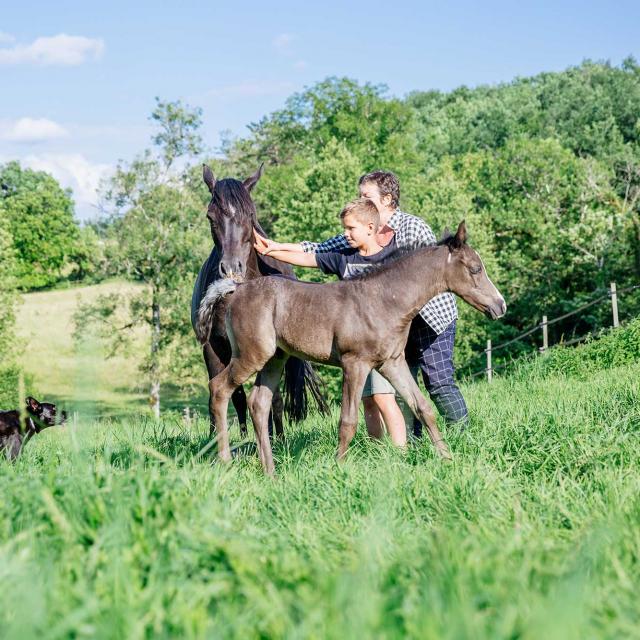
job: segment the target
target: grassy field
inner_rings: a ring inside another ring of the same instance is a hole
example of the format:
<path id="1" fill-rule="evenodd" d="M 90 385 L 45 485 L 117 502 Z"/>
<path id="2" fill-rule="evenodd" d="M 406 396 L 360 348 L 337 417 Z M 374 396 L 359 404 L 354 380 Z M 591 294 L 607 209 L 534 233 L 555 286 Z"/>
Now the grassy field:
<path id="1" fill-rule="evenodd" d="M 20 363 L 34 386 L 26 391 L 61 404 L 70 412 L 78 412 L 81 417 L 120 417 L 148 412 L 148 380 L 140 373 L 139 366 L 149 348 L 149 333 L 145 327 L 135 328 L 129 351 L 109 357 L 108 344 L 88 332 L 82 340 L 74 339 L 74 314 L 80 305 L 95 301 L 98 296 L 116 293 L 130 293 L 142 286 L 126 282 L 114 281 L 100 284 L 25 294 L 18 309 L 18 336 L 24 348 L 20 350 Z M 163 385 L 161 391 L 161 404 L 163 409 L 181 409 L 186 404 L 204 413 L 207 403 L 206 370 L 202 364 L 202 388 L 199 394 L 185 398 L 184 394 L 171 385 Z"/>
<path id="2" fill-rule="evenodd" d="M 93 302 L 100 295 L 133 290 L 137 285 L 121 282 L 111 282 L 96 285 L 25 294 L 18 310 L 18 336 L 26 346 L 20 353 L 20 363 L 33 380 L 35 388 L 45 397 L 65 405 L 69 410 L 91 415 L 110 415 L 143 410 L 147 404 L 148 389 L 141 382 L 137 366 L 140 356 L 147 347 L 147 335 L 143 329 L 136 330 L 133 346 L 133 354 L 123 354 L 107 359 L 107 348 L 100 340 L 90 339 L 79 342 L 73 339 L 73 314 L 81 303 Z"/>
<path id="3" fill-rule="evenodd" d="M 360 429 L 345 465 L 335 464 L 336 421 L 312 417 L 300 428 L 288 428 L 287 442 L 276 447 L 277 478 L 264 478 L 251 446 L 241 448 L 231 466 L 220 466 L 204 448 L 207 442 L 205 422 L 190 427 L 170 419 L 159 425 L 144 420 L 81 422 L 38 435 L 15 465 L 0 464 L 0 638 L 400 638 L 637 638 L 640 625 L 640 441 L 640 362 L 579 377 L 550 376 L 506 379 L 465 389 L 473 418 L 466 434 L 445 433 L 455 457 L 450 465 L 435 458 L 428 443 L 415 443 L 406 454 L 368 441 Z"/>

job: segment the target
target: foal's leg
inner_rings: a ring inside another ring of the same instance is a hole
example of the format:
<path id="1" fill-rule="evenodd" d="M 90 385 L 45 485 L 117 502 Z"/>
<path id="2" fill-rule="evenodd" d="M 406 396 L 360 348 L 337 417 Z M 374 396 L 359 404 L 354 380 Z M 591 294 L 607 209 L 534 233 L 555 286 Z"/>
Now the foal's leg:
<path id="1" fill-rule="evenodd" d="M 439 454 L 444 458 L 451 459 L 449 450 L 440 433 L 436 423 L 435 415 L 431 407 L 422 394 L 411 373 L 404 357 L 400 357 L 389 360 L 379 367 L 379 371 L 388 379 L 405 401 L 415 416 L 425 424 L 431 440 Z"/>
<path id="2" fill-rule="evenodd" d="M 220 459 L 224 461 L 231 461 L 231 456 L 229 443 L 227 419 L 228 403 L 235 389 L 246 381 L 257 370 L 250 364 L 242 361 L 238 358 L 232 358 L 229 364 L 221 373 L 211 380 L 209 384 L 210 392 L 210 411 L 214 418 L 218 431 L 218 454 Z"/>
<path id="3" fill-rule="evenodd" d="M 371 364 L 360 361 L 347 360 L 342 362 L 343 370 L 342 404 L 339 431 L 339 444 L 336 459 L 341 460 L 345 455 L 349 445 L 355 434 L 358 420 L 358 410 L 365 381 L 368 374 L 371 369 Z"/>
<path id="4" fill-rule="evenodd" d="M 278 356 L 268 361 L 259 374 L 249 397 L 249 407 L 258 445 L 259 456 L 266 474 L 273 474 L 274 466 L 268 430 L 268 421 L 270 408 L 286 362 L 286 357 Z"/>
<path id="5" fill-rule="evenodd" d="M 228 343 L 223 341 L 214 341 L 213 345 L 207 342 L 203 348 L 203 354 L 208 373 L 209 381 L 219 374 L 224 368 L 230 359 L 230 348 Z M 246 421 L 247 411 L 247 406 L 246 395 L 243 387 L 241 385 L 234 391 L 231 399 L 237 414 L 239 423 L 241 436 L 245 437 L 247 433 Z M 215 420 L 213 415 L 210 410 L 210 437 L 213 437 L 215 433 Z"/>

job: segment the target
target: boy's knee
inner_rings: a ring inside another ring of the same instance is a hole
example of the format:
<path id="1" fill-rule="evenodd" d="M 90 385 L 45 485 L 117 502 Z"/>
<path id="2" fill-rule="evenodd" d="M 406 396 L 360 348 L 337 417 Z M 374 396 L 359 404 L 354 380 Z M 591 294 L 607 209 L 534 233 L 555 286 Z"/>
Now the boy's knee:
<path id="1" fill-rule="evenodd" d="M 376 407 L 383 409 L 387 407 L 392 406 L 396 404 L 395 399 L 395 394 L 376 394 L 371 397 Z"/>

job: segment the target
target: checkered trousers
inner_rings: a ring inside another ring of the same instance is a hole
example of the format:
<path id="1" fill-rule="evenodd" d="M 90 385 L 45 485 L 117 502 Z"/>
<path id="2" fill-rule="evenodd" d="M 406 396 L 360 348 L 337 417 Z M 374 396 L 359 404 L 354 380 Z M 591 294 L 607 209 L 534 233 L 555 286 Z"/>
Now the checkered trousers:
<path id="1" fill-rule="evenodd" d="M 468 411 L 463 397 L 454 379 L 453 351 L 456 331 L 456 321 L 452 322 L 442 333 L 438 334 L 418 315 L 412 322 L 405 351 L 405 357 L 416 379 L 418 370 L 422 370 L 425 387 L 439 412 L 449 424 L 457 423 L 465 427 L 468 418 Z M 419 424 L 414 423 L 414 432 L 419 435 Z"/>
<path id="2" fill-rule="evenodd" d="M 434 245 L 437 241 L 433 232 L 423 220 L 415 216 L 403 212 L 398 209 L 389 220 L 388 226 L 395 231 L 396 244 L 399 249 L 412 250 L 422 247 Z M 441 334 L 458 317 L 455 296 L 448 292 L 436 296 L 427 302 L 419 312 L 420 315 L 436 334 Z M 345 236 L 341 234 L 319 243 L 305 241 L 301 243 L 305 252 L 315 252 L 319 253 L 344 250 L 350 248 Z"/>

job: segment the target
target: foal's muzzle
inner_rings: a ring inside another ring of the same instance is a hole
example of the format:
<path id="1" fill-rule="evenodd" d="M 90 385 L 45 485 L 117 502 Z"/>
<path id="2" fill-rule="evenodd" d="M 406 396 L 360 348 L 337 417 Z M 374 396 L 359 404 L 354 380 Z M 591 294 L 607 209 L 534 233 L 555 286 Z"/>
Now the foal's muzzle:
<path id="1" fill-rule="evenodd" d="M 496 302 L 488 305 L 485 313 L 489 318 L 495 320 L 505 315 L 507 308 L 506 302 L 502 299 Z"/>

